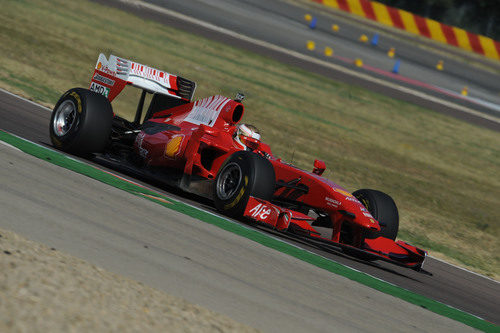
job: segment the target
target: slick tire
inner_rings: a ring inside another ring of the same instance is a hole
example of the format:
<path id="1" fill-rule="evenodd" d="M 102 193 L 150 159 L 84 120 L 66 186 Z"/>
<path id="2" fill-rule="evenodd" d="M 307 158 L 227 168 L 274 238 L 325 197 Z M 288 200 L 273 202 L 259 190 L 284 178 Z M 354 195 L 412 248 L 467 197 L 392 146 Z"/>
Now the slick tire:
<path id="1" fill-rule="evenodd" d="M 90 90 L 81 88 L 73 88 L 64 93 L 55 106 L 50 121 L 50 136 L 52 144 L 57 148 L 63 151 L 77 155 L 86 155 L 103 151 L 109 141 L 113 117 L 113 113 L 111 105 L 107 98 Z"/>
<path id="2" fill-rule="evenodd" d="M 399 229 L 399 216 L 397 207 L 393 199 L 388 195 L 380 191 L 369 189 L 361 189 L 352 193 L 367 209 L 376 220 L 380 222 L 381 230 L 376 232 L 370 231 L 365 234 L 365 238 L 376 238 L 380 236 L 395 240 Z"/>
<path id="3" fill-rule="evenodd" d="M 275 173 L 272 164 L 265 158 L 255 153 L 247 151 L 240 151 L 231 155 L 224 163 L 220 169 L 216 177 L 213 190 L 213 196 L 215 205 L 218 210 L 229 216 L 239 217 L 243 214 L 250 195 L 261 199 L 268 200 L 272 198 L 275 188 Z"/>

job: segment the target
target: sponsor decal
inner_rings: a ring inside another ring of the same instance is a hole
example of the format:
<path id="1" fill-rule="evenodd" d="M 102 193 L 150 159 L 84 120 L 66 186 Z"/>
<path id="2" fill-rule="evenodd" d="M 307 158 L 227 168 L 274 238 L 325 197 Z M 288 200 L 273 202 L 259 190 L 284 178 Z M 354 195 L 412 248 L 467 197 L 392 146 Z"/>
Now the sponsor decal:
<path id="1" fill-rule="evenodd" d="M 99 73 L 95 73 L 93 79 L 94 80 L 110 86 L 113 86 L 115 82 L 114 80 L 108 78 L 98 74 Z"/>
<path id="2" fill-rule="evenodd" d="M 351 193 L 348 192 L 338 188 L 333 188 L 333 190 L 339 193 L 344 195 L 344 196 L 349 198 L 352 197 L 353 197 Z"/>
<path id="3" fill-rule="evenodd" d="M 359 202 L 357 199 L 351 196 L 352 197 L 346 197 L 344 198 L 348 201 L 355 202 Z"/>
<path id="4" fill-rule="evenodd" d="M 271 214 L 272 210 L 271 208 L 263 204 L 260 203 L 257 205 L 248 212 L 251 214 L 251 217 L 260 220 L 266 220 L 269 216 Z"/>
<path id="5" fill-rule="evenodd" d="M 101 85 L 94 82 L 92 82 L 90 88 L 90 90 L 102 95 L 106 97 L 108 97 L 110 89 L 106 87 Z"/>
<path id="6" fill-rule="evenodd" d="M 369 213 L 362 212 L 364 213 L 362 214 L 366 217 L 372 218 L 372 215 Z"/>
<path id="7" fill-rule="evenodd" d="M 370 208 L 370 203 L 366 198 L 362 198 L 361 200 L 363 205 L 368 209 Z"/>
<path id="8" fill-rule="evenodd" d="M 203 124 L 210 127 L 213 127 L 223 107 L 231 100 L 227 98 L 219 95 L 217 95 L 197 101 L 190 112 L 184 120 L 185 121 L 194 124 L 198 125 Z"/>
<path id="9" fill-rule="evenodd" d="M 182 141 L 184 137 L 183 135 L 178 135 L 180 136 L 175 136 L 166 144 L 165 151 L 165 156 L 169 158 L 175 158 L 179 151 L 181 146 Z"/>
<path id="10" fill-rule="evenodd" d="M 230 209 L 236 205 L 240 201 L 244 194 L 246 190 L 246 188 L 248 184 L 248 176 L 245 176 L 244 181 L 244 187 L 243 185 L 239 193 L 235 199 L 230 203 L 225 205 L 224 208 L 225 210 Z"/>
<path id="11" fill-rule="evenodd" d="M 341 205 L 341 202 L 338 201 L 334 199 L 329 197 L 325 197 L 326 204 L 329 206 L 332 206 L 336 208 Z"/>
<path id="12" fill-rule="evenodd" d="M 105 73 L 110 75 L 115 76 L 117 75 L 116 71 L 111 70 L 107 65 L 101 65 L 101 68 L 97 68 L 100 70 Z"/>
<path id="13" fill-rule="evenodd" d="M 288 229 L 291 219 L 291 213 L 289 212 L 284 212 L 279 216 L 278 221 L 276 227 L 279 230 L 284 230 Z"/>
<path id="14" fill-rule="evenodd" d="M 80 97 L 75 91 L 74 91 L 69 94 L 69 95 L 73 97 L 77 102 L 77 109 L 78 113 L 81 113 L 82 111 L 82 105 Z"/>

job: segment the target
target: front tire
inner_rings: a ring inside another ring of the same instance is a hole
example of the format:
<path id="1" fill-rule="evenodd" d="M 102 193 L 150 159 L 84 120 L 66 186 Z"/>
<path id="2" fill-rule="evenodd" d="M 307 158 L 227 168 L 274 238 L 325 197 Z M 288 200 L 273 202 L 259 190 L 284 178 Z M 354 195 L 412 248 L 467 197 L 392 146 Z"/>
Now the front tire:
<path id="1" fill-rule="evenodd" d="M 111 105 L 107 98 L 87 89 L 79 88 L 73 88 L 64 93 L 57 103 L 52 113 L 50 124 L 50 136 L 52 144 L 59 149 L 69 153 L 80 155 L 102 152 L 108 143 L 111 131 L 113 113 Z"/>
<path id="2" fill-rule="evenodd" d="M 366 238 L 376 238 L 380 236 L 395 240 L 399 229 L 399 216 L 397 207 L 393 199 L 388 195 L 380 191 L 369 189 L 363 189 L 353 192 L 353 194 L 367 209 L 370 213 L 380 224 L 381 230 L 376 232 L 368 231 L 365 235 Z"/>
<path id="3" fill-rule="evenodd" d="M 213 191 L 213 196 L 215 205 L 218 210 L 228 215 L 237 217 L 242 216 L 246 207 L 250 195 L 261 199 L 268 200 L 272 199 L 275 188 L 275 173 L 272 164 L 265 158 L 255 153 L 247 151 L 238 151 L 230 156 L 224 163 L 220 169 L 215 180 Z"/>

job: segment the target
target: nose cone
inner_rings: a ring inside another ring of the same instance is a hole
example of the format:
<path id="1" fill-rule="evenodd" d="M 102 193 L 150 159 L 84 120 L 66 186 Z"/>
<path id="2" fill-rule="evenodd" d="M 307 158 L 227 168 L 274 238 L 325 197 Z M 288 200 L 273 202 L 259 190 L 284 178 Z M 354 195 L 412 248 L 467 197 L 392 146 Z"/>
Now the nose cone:
<path id="1" fill-rule="evenodd" d="M 368 217 L 363 215 L 361 216 L 357 216 L 354 222 L 360 226 L 364 228 L 369 229 L 373 231 L 380 231 L 380 228 L 381 230 L 379 223 L 372 217 Z"/>
<path id="2" fill-rule="evenodd" d="M 374 231 L 380 231 L 380 226 L 379 222 L 375 219 L 364 205 L 357 199 L 353 196 L 345 197 L 345 200 L 343 202 L 344 207 L 346 207 L 349 212 L 352 212 L 355 217 L 353 220 L 354 223 L 361 227 Z"/>
<path id="3" fill-rule="evenodd" d="M 364 205 L 360 201 L 356 199 L 356 201 L 351 201 L 352 205 L 351 206 L 353 211 L 355 211 L 356 218 L 354 222 L 360 226 L 369 229 L 373 231 L 380 231 L 380 227 L 379 222 L 375 219 Z"/>

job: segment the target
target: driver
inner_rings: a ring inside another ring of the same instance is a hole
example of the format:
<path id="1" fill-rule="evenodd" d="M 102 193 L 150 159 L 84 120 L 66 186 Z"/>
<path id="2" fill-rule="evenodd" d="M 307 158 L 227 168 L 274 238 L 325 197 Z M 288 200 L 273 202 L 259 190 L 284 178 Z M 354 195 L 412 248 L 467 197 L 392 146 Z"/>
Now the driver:
<path id="1" fill-rule="evenodd" d="M 245 150 L 253 150 L 259 146 L 259 142 L 261 137 L 259 130 L 255 126 L 248 124 L 237 124 L 237 129 L 234 134 L 234 140 L 238 146 Z"/>

